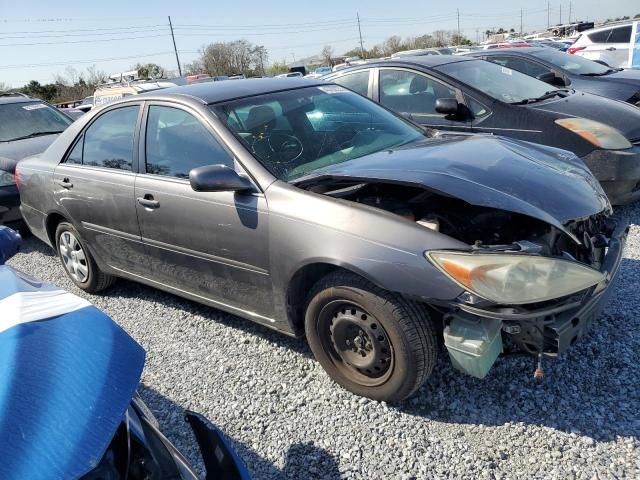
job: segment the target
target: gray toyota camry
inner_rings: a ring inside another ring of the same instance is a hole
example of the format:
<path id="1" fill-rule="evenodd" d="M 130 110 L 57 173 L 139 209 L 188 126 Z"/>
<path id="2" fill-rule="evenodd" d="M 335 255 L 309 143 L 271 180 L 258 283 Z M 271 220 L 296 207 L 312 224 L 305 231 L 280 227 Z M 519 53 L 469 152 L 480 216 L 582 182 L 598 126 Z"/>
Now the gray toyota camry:
<path id="1" fill-rule="evenodd" d="M 314 355 L 334 380 L 353 392 L 379 400 L 398 401 L 412 395 L 430 375 L 443 342 L 455 368 L 482 379 L 502 352 L 523 350 L 539 363 L 568 349 L 584 334 L 605 304 L 620 263 L 628 225 L 610 218 L 611 206 L 597 181 L 574 155 L 562 150 L 486 135 L 450 135 L 423 130 L 373 102 L 335 84 L 295 79 L 259 79 L 178 87 L 111 103 L 87 114 L 70 126 L 43 155 L 20 162 L 17 173 L 24 217 L 34 234 L 54 247 L 68 275 L 78 287 L 92 293 L 110 286 L 117 277 L 128 278 L 241 316 L 291 335 L 306 336 Z"/>

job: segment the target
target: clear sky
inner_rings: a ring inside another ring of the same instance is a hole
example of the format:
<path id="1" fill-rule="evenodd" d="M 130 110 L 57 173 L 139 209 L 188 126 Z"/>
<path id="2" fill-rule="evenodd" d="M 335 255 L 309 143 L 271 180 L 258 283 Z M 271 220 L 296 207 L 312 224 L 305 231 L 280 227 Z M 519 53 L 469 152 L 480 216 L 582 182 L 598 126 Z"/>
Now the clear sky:
<path id="1" fill-rule="evenodd" d="M 360 13 L 363 39 L 367 48 L 392 35 L 409 36 L 429 33 L 438 29 L 457 30 L 459 9 L 460 30 L 473 41 L 486 29 L 502 27 L 519 29 L 522 8 L 524 31 L 547 27 L 547 0 L 439 0 L 277 0 L 182 0 L 103 0 L 99 1 L 83 0 L 0 0 L 0 81 L 18 87 L 32 79 L 48 83 L 69 65 L 80 71 L 93 64 L 107 73 L 125 71 L 137 61 L 158 63 L 168 69 L 176 69 L 176 64 L 167 22 L 167 14 L 172 16 L 181 63 L 193 61 L 200 46 L 213 42 L 243 38 L 268 48 L 271 62 L 297 59 L 319 53 L 324 45 L 331 45 L 338 54 L 359 45 L 356 13 Z M 607 18 L 640 13 L 639 0 L 550 0 L 551 24 L 559 22 L 562 7 L 562 21 L 567 22 L 571 7 L 571 19 L 603 20 Z"/>

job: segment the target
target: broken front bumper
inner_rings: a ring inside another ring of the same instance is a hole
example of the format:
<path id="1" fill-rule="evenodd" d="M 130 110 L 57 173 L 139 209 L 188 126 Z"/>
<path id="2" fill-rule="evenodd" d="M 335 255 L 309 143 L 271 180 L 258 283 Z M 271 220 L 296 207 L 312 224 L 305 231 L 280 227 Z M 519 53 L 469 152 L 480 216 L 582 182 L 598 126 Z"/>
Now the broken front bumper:
<path id="1" fill-rule="evenodd" d="M 545 356 L 554 357 L 572 347 L 579 338 L 585 334 L 595 319 L 599 316 L 613 291 L 613 286 L 621 264 L 624 246 L 628 232 L 628 222 L 624 220 L 619 222 L 609 241 L 609 245 L 601 269 L 606 277 L 602 282 L 584 292 L 551 307 L 525 312 L 487 310 L 467 305 L 458 305 L 461 311 L 450 315 L 467 318 L 475 316 L 502 321 L 504 335 L 509 337 L 525 351 L 535 355 L 542 352 Z"/>
<path id="2" fill-rule="evenodd" d="M 633 145 L 631 149 L 621 150 L 595 150 L 581 159 L 587 165 L 593 174 L 599 181 L 613 205 L 622 205 L 634 202 L 640 199 L 640 145 Z"/>

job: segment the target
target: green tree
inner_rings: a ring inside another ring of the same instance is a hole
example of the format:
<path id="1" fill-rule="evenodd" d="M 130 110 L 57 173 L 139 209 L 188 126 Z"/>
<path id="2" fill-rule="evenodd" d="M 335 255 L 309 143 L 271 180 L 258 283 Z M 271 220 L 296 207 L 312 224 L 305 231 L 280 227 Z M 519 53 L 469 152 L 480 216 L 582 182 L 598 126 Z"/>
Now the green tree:
<path id="1" fill-rule="evenodd" d="M 165 69 L 159 65 L 152 63 L 143 64 L 137 63 L 132 69 L 137 70 L 139 77 L 144 79 L 153 78 L 153 79 L 164 78 L 165 74 Z"/>
<path id="2" fill-rule="evenodd" d="M 280 74 L 289 72 L 289 68 L 284 60 L 281 62 L 274 62 L 271 66 L 267 68 L 266 72 L 267 74 L 272 76 Z"/>

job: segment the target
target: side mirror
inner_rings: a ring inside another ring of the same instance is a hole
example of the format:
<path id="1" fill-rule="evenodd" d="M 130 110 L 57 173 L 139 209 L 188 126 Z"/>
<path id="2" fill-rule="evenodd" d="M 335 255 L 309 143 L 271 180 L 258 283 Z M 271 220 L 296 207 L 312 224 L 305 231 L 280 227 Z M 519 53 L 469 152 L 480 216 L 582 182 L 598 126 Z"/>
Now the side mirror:
<path id="1" fill-rule="evenodd" d="M 562 87 L 566 87 L 570 85 L 570 80 L 562 76 L 558 75 L 554 72 L 549 71 L 536 76 L 537 79 L 549 84 L 556 86 Z"/>
<path id="2" fill-rule="evenodd" d="M 192 169 L 189 174 L 190 183 L 193 190 L 199 192 L 245 191 L 254 189 L 253 183 L 247 178 L 238 174 L 235 170 L 224 165 L 209 165 Z"/>
<path id="3" fill-rule="evenodd" d="M 435 105 L 435 111 L 442 114 L 449 115 L 457 115 L 460 111 L 458 101 L 454 98 L 441 98 L 436 100 Z"/>
<path id="4" fill-rule="evenodd" d="M 543 73 L 536 76 L 537 79 L 549 84 L 553 84 L 556 80 L 556 74 L 553 72 L 549 71 Z"/>

